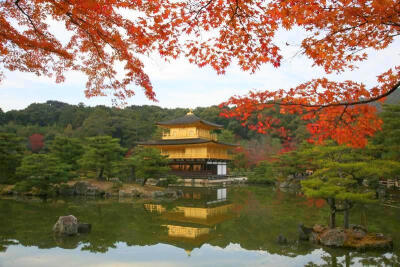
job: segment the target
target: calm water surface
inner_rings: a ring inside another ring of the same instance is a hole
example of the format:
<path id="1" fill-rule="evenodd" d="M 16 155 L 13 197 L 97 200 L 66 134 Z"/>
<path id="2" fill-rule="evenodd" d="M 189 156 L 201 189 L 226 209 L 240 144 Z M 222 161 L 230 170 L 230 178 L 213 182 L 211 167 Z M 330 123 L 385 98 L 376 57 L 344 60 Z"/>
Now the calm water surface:
<path id="1" fill-rule="evenodd" d="M 391 235 L 394 239 L 395 245 L 393 252 L 370 252 L 366 253 L 324 248 L 304 242 L 297 242 L 297 225 L 302 222 L 307 225 L 315 223 L 327 224 L 328 210 L 323 200 L 309 200 L 299 195 L 277 191 L 267 187 L 234 187 L 228 189 L 226 201 L 223 192 L 208 188 L 184 188 L 184 198 L 173 202 L 153 202 L 126 200 L 72 198 L 42 201 L 29 199 L 0 199 L 0 266 L 179 266 L 400 266 L 400 224 L 400 209 L 381 206 L 377 204 L 355 207 L 351 216 L 352 223 L 366 225 L 370 231 L 376 231 Z M 74 214 L 80 221 L 92 223 L 92 232 L 74 237 L 60 237 L 53 234 L 51 229 L 59 216 Z M 287 245 L 280 245 L 275 241 L 280 233 L 290 241 Z M 339 215 L 338 225 L 342 219 Z"/>

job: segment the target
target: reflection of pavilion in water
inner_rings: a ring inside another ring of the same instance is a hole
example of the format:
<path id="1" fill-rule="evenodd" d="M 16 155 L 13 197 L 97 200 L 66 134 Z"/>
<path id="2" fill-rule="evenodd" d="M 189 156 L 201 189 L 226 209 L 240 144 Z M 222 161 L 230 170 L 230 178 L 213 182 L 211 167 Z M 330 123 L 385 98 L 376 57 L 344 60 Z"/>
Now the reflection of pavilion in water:
<path id="1" fill-rule="evenodd" d="M 233 206 L 227 198 L 227 188 L 199 187 L 182 187 L 183 198 L 176 202 L 173 208 L 168 209 L 166 205 L 151 203 L 144 204 L 145 209 L 151 212 L 159 214 L 166 223 L 162 225 L 168 229 L 168 236 L 165 242 L 185 249 L 190 256 L 191 250 L 202 245 L 216 236 L 215 232 L 217 225 L 232 218 L 231 210 Z"/>

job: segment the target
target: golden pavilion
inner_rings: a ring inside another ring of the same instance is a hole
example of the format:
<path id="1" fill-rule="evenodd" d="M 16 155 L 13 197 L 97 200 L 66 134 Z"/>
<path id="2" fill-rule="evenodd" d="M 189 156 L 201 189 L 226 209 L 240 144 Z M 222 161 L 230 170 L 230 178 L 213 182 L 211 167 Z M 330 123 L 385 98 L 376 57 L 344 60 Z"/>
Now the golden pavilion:
<path id="1" fill-rule="evenodd" d="M 161 154 L 166 155 L 171 159 L 170 165 L 173 174 L 183 177 L 196 178 L 222 177 L 227 175 L 227 162 L 231 159 L 228 153 L 228 149 L 236 145 L 218 142 L 216 134 L 211 131 L 221 129 L 223 126 L 199 118 L 190 111 L 185 116 L 164 122 L 158 122 L 156 125 L 162 128 L 162 139 L 154 141 L 140 142 L 139 145 L 156 148 L 160 150 Z"/>

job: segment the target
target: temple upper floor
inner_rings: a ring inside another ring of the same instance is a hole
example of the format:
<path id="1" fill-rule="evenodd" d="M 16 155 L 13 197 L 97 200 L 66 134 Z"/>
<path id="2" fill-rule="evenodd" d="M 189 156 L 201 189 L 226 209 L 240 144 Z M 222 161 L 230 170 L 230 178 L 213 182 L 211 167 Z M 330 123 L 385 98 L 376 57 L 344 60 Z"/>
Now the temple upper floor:
<path id="1" fill-rule="evenodd" d="M 178 139 L 195 138 L 199 138 L 212 140 L 217 141 L 217 134 L 211 132 L 210 130 L 202 128 L 194 127 L 172 127 L 168 129 L 163 129 L 162 138 L 163 139 Z"/>
<path id="2" fill-rule="evenodd" d="M 159 122 L 156 124 L 163 129 L 162 139 L 188 139 L 199 138 L 217 141 L 217 135 L 211 131 L 217 129 L 222 129 L 222 125 L 219 125 L 202 119 L 193 114 L 191 111 L 184 116 L 169 121 Z"/>

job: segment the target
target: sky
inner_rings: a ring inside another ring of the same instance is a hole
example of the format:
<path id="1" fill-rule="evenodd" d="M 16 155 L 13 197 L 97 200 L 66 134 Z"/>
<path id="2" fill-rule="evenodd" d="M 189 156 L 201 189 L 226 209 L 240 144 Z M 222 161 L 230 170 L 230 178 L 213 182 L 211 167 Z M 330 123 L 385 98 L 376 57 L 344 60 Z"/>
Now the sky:
<path id="1" fill-rule="evenodd" d="M 158 102 L 151 101 L 146 98 L 141 88 L 136 88 L 136 95 L 128 100 L 128 105 L 157 105 L 169 108 L 181 107 L 186 108 L 192 108 L 216 105 L 226 100 L 233 95 L 244 95 L 250 90 L 274 90 L 293 87 L 311 79 L 324 76 L 337 81 L 352 80 L 365 83 L 368 87 L 375 85 L 377 75 L 396 65 L 400 60 L 400 40 L 395 41 L 389 48 L 381 51 L 371 51 L 368 61 L 359 65 L 359 69 L 338 75 L 326 75 L 320 67 L 312 67 L 312 61 L 305 57 L 298 54 L 300 41 L 304 38 L 304 33 L 296 28 L 290 32 L 282 32 L 278 34 L 277 41 L 283 48 L 282 52 L 284 59 L 281 66 L 277 68 L 267 64 L 262 66 L 255 74 L 241 71 L 237 65 L 233 64 L 227 70 L 225 75 L 218 75 L 209 67 L 200 68 L 189 63 L 183 58 L 166 62 L 155 54 L 144 59 L 145 70 L 150 77 Z M 42 103 L 48 100 L 56 100 L 72 104 L 77 104 L 81 102 L 88 106 L 103 105 L 112 106 L 112 97 L 96 97 L 88 99 L 84 94 L 86 78 L 81 72 L 68 72 L 64 83 L 56 84 L 54 80 L 44 77 L 39 77 L 34 74 L 3 70 L 6 78 L 0 83 L 0 108 L 4 111 L 16 109 L 22 109 L 33 103 Z"/>

